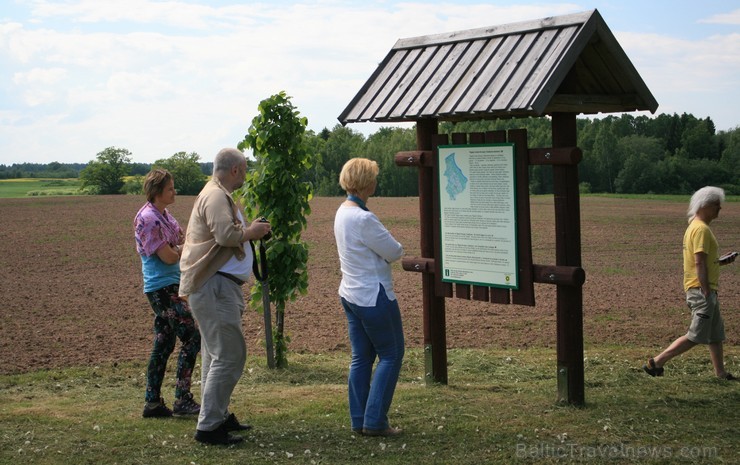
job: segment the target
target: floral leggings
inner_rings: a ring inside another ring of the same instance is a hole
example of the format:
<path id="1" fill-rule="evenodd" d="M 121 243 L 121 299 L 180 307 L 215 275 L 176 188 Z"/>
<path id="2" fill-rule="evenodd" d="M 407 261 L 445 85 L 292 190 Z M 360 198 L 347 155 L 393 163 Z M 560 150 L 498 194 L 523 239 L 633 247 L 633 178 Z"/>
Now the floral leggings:
<path id="1" fill-rule="evenodd" d="M 161 388 L 165 374 L 168 359 L 174 350 L 177 337 L 182 342 L 177 365 L 175 397 L 177 399 L 190 392 L 192 372 L 201 344 L 200 332 L 195 325 L 195 321 L 187 303 L 178 296 L 179 284 L 173 284 L 146 294 L 155 315 L 154 324 L 154 340 L 147 372 L 147 385 L 145 398 L 147 402 L 158 402 L 161 396 Z"/>

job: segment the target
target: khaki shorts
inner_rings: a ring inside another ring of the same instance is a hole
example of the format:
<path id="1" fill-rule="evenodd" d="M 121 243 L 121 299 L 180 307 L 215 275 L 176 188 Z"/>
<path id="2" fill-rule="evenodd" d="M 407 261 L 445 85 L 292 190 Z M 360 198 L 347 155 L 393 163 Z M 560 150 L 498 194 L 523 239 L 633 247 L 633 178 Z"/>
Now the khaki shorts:
<path id="1" fill-rule="evenodd" d="M 703 296 L 700 288 L 692 288 L 687 291 L 686 298 L 686 302 L 692 313 L 692 321 L 686 336 L 690 341 L 699 344 L 707 344 L 725 341 L 724 323 L 720 313 L 717 291 L 711 291 L 708 297 Z"/>

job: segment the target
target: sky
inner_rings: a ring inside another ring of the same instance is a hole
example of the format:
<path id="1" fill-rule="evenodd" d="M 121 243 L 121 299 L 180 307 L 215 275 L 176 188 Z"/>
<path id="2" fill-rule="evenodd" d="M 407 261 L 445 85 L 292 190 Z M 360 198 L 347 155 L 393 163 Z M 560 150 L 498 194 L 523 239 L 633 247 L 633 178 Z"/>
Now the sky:
<path id="1" fill-rule="evenodd" d="M 284 90 L 298 111 L 308 119 L 308 128 L 317 132 L 340 124 L 336 120 L 398 39 L 505 24 L 597 9 L 660 105 L 656 114 L 690 113 L 699 118 L 711 117 L 719 131 L 740 126 L 740 0 L 618 0 L 585 2 L 472 0 L 422 1 L 367 0 L 238 1 L 172 0 L 0 0 L 0 164 L 26 163 L 88 163 L 107 147 L 126 148 L 134 162 L 149 163 L 183 152 L 199 154 L 202 161 L 210 161 L 218 150 L 241 142 L 258 110 L 258 102 Z M 381 126 L 373 123 L 349 124 L 350 128 L 369 136 Z"/>

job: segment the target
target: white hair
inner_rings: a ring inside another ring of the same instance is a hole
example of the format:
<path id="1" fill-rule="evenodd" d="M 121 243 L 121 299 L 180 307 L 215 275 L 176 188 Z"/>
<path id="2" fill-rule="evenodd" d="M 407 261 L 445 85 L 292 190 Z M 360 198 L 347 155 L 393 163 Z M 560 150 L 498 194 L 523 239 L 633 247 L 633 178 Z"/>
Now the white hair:
<path id="1" fill-rule="evenodd" d="M 692 221 L 699 209 L 712 204 L 722 204 L 725 199 L 725 194 L 722 188 L 711 186 L 707 186 L 698 190 L 692 195 L 687 213 L 689 223 Z"/>
<path id="2" fill-rule="evenodd" d="M 214 160 L 213 171 L 214 175 L 217 173 L 228 173 L 234 166 L 238 166 L 245 161 L 245 157 L 242 152 L 235 148 L 224 148 L 218 152 Z"/>

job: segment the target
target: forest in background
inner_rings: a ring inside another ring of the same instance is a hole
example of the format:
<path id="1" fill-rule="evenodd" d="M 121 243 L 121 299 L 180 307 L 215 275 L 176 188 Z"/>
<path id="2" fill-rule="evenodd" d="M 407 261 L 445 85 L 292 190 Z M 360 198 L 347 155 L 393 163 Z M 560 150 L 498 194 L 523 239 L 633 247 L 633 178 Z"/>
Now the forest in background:
<path id="1" fill-rule="evenodd" d="M 700 119 L 686 113 L 651 117 L 626 114 L 598 119 L 581 118 L 577 120 L 579 146 L 584 154 L 579 167 L 580 191 L 586 193 L 665 194 L 688 194 L 705 185 L 714 185 L 724 188 L 728 195 L 740 195 L 740 127 L 725 131 L 717 131 L 711 118 Z M 318 156 L 313 166 L 305 173 L 306 179 L 312 182 L 315 196 L 338 196 L 343 194 L 338 184 L 338 175 L 342 166 L 349 158 L 360 156 L 376 160 L 380 167 L 376 196 L 397 197 L 418 195 L 417 174 L 416 169 L 396 167 L 394 159 L 396 152 L 416 149 L 415 128 L 383 127 L 368 136 L 339 124 L 330 130 L 326 128 L 319 132 L 309 131 L 305 134 L 307 146 Z M 527 130 L 529 148 L 552 146 L 550 118 L 533 118 L 452 123 L 440 122 L 439 132 L 445 134 L 481 132 L 522 128 Z M 88 164 L 66 164 L 53 162 L 48 164 L 24 164 L 0 165 L 0 179 L 19 178 L 77 178 Z M 531 166 L 530 171 L 530 193 L 535 194 L 552 194 L 552 169 L 548 166 Z M 153 165 L 144 163 L 126 163 L 127 175 L 139 177 L 147 173 Z M 203 175 L 211 175 L 211 161 L 198 163 Z M 201 159 L 200 155 L 191 152 L 190 159 Z M 136 191 L 129 186 L 120 193 Z"/>

